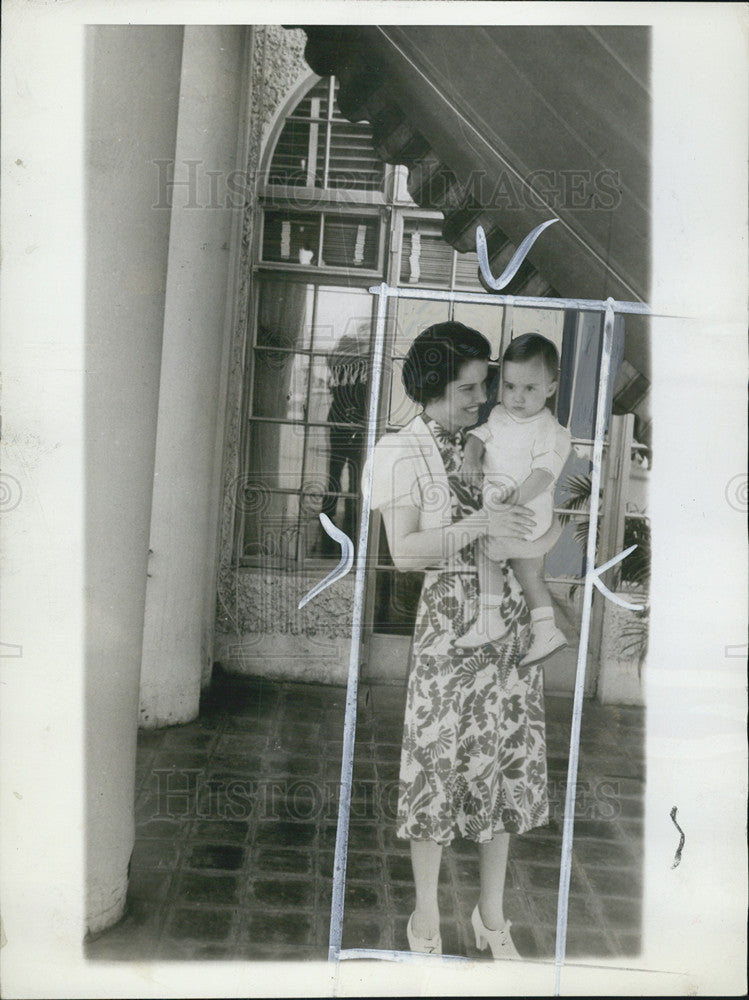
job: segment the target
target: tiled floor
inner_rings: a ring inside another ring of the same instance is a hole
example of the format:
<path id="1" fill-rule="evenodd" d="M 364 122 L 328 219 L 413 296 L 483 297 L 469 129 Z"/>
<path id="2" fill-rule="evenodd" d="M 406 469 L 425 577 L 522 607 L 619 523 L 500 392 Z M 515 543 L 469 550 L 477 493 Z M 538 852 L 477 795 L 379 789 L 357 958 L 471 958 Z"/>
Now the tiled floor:
<path id="1" fill-rule="evenodd" d="M 195 723 L 139 734 L 136 804 L 137 834 L 126 917 L 115 927 L 87 943 L 87 957 L 114 959 L 327 959 L 345 700 L 344 688 L 218 676 Z M 584 708 L 567 941 L 568 957 L 626 956 L 639 952 L 644 757 L 644 719 L 642 709 L 600 705 L 589 700 Z M 393 837 L 404 689 L 382 685 L 366 685 L 360 688 L 342 947 L 406 949 L 406 922 L 414 904 L 408 844 Z M 553 957 L 563 809 L 572 702 L 568 698 L 547 697 L 547 735 L 552 817 L 549 826 L 512 839 L 505 901 L 517 948 L 525 957 Z M 468 925 L 479 887 L 475 845 L 457 840 L 444 854 L 441 881 L 442 940 L 445 953 L 478 958 Z"/>

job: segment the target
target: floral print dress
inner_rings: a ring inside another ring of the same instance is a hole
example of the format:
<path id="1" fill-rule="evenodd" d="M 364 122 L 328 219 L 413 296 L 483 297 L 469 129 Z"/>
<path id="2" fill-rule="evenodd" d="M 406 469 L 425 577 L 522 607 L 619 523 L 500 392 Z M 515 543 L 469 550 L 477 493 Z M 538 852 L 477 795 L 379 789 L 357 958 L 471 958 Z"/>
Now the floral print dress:
<path id="1" fill-rule="evenodd" d="M 472 649 L 457 649 L 451 640 L 467 631 L 478 610 L 478 577 L 475 562 L 475 542 L 465 547 L 449 571 L 427 570 L 418 606 L 411 655 L 401 757 L 397 836 L 408 839 L 430 839 L 447 846 L 456 835 L 480 842 L 489 841 L 497 831 L 521 833 L 548 821 L 543 674 L 540 665 L 522 668 L 518 664 L 528 644 L 528 611 L 521 591 L 509 567 L 504 564 L 504 587 L 501 610 L 510 632 L 500 640 Z M 480 492 L 459 480 L 466 432 L 449 433 L 432 419 L 423 418 L 435 438 L 449 479 L 453 522 L 481 507 Z"/>

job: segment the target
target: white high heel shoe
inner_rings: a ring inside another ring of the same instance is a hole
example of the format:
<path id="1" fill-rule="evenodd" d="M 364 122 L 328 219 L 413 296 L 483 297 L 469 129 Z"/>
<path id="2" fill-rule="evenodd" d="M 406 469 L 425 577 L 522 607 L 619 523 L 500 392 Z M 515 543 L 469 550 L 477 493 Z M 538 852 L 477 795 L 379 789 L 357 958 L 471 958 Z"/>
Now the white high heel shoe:
<path id="1" fill-rule="evenodd" d="M 486 928 L 480 915 L 478 903 L 473 912 L 471 920 L 476 940 L 476 946 L 478 950 L 483 950 L 489 945 L 494 959 L 518 959 L 522 958 L 515 947 L 510 934 L 511 921 L 507 920 L 503 926 L 495 930 Z"/>
<path id="2" fill-rule="evenodd" d="M 412 913 L 409 919 L 407 927 L 407 934 L 410 952 L 429 954 L 434 954 L 438 955 L 442 953 L 442 947 L 441 936 L 438 930 L 434 937 L 430 938 L 425 938 L 417 936 L 413 930 L 413 918 L 414 914 Z"/>

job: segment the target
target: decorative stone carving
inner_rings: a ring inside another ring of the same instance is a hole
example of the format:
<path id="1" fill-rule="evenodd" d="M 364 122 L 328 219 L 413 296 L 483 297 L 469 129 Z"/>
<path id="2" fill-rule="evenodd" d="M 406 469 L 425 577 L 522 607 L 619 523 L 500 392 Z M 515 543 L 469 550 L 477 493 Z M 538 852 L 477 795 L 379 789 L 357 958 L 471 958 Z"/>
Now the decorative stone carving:
<path id="1" fill-rule="evenodd" d="M 302 56 L 306 39 L 302 30 L 288 30 L 276 25 L 254 27 L 250 74 L 250 119 L 246 161 L 245 193 L 240 268 L 235 314 L 238 318 L 232 337 L 226 415 L 226 427 L 216 623 L 217 651 L 222 649 L 222 637 L 233 636 L 240 644 L 244 637 L 303 636 L 309 638 L 319 635 L 338 640 L 350 635 L 350 627 L 353 580 L 345 580 L 328 590 L 301 612 L 296 610 L 298 600 L 320 576 L 238 567 L 234 565 L 236 498 L 241 485 L 242 400 L 248 330 L 247 317 L 250 303 L 252 251 L 255 226 L 259 217 L 256 199 L 258 174 L 268 138 L 279 113 L 303 80 L 312 74 Z"/>

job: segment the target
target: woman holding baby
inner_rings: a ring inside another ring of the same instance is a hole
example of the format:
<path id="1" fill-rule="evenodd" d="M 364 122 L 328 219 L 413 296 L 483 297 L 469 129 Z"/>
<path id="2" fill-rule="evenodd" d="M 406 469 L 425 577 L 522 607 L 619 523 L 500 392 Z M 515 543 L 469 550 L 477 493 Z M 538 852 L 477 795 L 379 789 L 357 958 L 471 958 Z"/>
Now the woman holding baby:
<path id="1" fill-rule="evenodd" d="M 477 463 L 488 444 L 485 432 L 479 445 L 466 443 L 485 398 L 491 345 L 480 333 L 454 321 L 429 327 L 414 340 L 404 364 L 403 381 L 408 396 L 423 407 L 422 413 L 398 433 L 384 436 L 375 448 L 372 507 L 380 510 L 396 569 L 425 571 L 412 644 L 401 758 L 397 836 L 409 840 L 417 901 L 406 930 L 411 951 L 438 954 L 442 951 L 437 890 L 442 851 L 457 835 L 477 842 L 481 890 L 471 919 L 478 949 L 490 947 L 494 958 L 518 957 L 502 905 L 510 834 L 521 833 L 548 822 L 543 676 L 539 659 L 527 663 L 531 629 L 527 600 L 507 560 L 540 561 L 559 536 L 559 524 L 539 525 L 535 486 L 547 489 L 561 469 L 558 458 L 544 461 L 550 476 L 534 475 L 530 489 L 521 481 L 499 491 L 499 504 L 478 484 Z M 522 380 L 514 404 L 531 389 L 544 404 L 555 394 L 557 373 L 544 360 L 541 380 L 532 356 L 513 366 Z M 479 581 L 492 592 L 489 606 Z M 534 591 L 533 603 L 547 599 Z"/>

